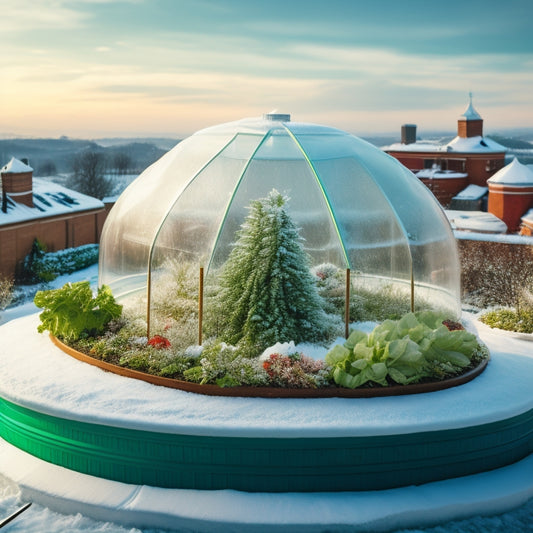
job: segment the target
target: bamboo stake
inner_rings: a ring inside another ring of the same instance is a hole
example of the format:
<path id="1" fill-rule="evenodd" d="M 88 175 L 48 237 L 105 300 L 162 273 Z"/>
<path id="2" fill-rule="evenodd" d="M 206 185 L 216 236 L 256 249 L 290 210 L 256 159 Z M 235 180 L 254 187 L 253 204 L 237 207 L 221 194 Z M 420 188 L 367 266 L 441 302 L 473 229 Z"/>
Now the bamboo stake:
<path id="1" fill-rule="evenodd" d="M 199 316 L 198 337 L 198 343 L 201 347 L 202 343 L 202 337 L 203 315 L 203 304 L 204 282 L 204 267 L 200 267 L 199 280 L 199 297 L 198 312 Z"/>
<path id="2" fill-rule="evenodd" d="M 151 288 L 151 257 L 148 262 L 147 279 L 147 311 L 146 315 L 147 329 L 147 339 L 150 339 L 150 318 Z"/>
<path id="3" fill-rule="evenodd" d="M 347 339 L 349 335 L 350 303 L 350 289 L 351 285 L 350 280 L 350 271 L 349 267 L 346 271 L 346 278 L 345 301 L 345 338 Z"/>
<path id="4" fill-rule="evenodd" d="M 414 312 L 415 308 L 415 301 L 414 294 L 415 290 L 414 279 L 414 274 L 412 264 L 411 267 L 411 299 L 410 304 L 411 308 L 411 312 Z"/>

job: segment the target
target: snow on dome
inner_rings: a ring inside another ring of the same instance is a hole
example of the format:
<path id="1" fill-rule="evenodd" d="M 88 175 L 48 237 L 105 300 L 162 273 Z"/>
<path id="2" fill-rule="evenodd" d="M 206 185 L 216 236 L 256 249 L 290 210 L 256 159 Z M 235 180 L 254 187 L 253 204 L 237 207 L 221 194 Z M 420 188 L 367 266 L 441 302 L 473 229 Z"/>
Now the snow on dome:
<path id="1" fill-rule="evenodd" d="M 32 172 L 33 170 L 32 168 L 14 157 L 1 169 L 1 173 L 21 173 Z"/>
<path id="2" fill-rule="evenodd" d="M 519 162 L 515 156 L 512 162 L 497 172 L 490 178 L 487 181 L 494 184 L 501 184 L 521 186 L 533 186 L 533 171 L 527 166 Z"/>
<path id="3" fill-rule="evenodd" d="M 448 152 L 452 151 L 465 153 L 480 152 L 485 152 L 489 153 L 496 152 L 507 152 L 506 148 L 493 140 L 480 136 L 467 137 L 465 138 L 457 136 L 446 145 L 442 147 L 442 150 Z"/>
<path id="4" fill-rule="evenodd" d="M 108 216 L 101 237 L 99 283 L 109 285 L 116 297 L 125 300 L 127 296 L 164 294 L 163 279 L 168 279 L 176 265 L 197 273 L 203 269 L 207 284 L 214 280 L 226 262 L 253 202 L 266 197 L 274 189 L 289 198 L 286 211 L 299 229 L 312 268 L 327 263 L 341 270 L 352 270 L 352 279 L 372 279 L 375 284 L 399 284 L 416 298 L 428 302 L 435 298 L 435 304 L 456 314 L 460 309 L 459 265 L 455 240 L 449 224 L 440 206 L 428 189 L 398 161 L 376 147 L 341 130 L 314 124 L 266 120 L 260 117 L 241 120 L 204 129 L 185 139 L 143 172 L 122 194 Z"/>

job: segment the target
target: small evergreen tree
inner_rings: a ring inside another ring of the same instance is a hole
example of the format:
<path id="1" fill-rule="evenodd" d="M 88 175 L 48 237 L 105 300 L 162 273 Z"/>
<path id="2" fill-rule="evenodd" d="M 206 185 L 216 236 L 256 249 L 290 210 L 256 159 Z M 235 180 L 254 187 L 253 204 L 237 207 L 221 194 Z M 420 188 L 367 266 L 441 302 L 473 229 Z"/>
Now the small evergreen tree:
<path id="1" fill-rule="evenodd" d="M 222 270 L 220 281 L 221 287 L 218 297 L 218 319 L 222 332 L 221 338 L 232 345 L 243 341 L 263 349 L 277 342 L 313 342 L 325 339 L 329 331 L 331 322 L 323 309 L 323 303 L 309 269 L 309 260 L 301 244 L 302 240 L 295 225 L 285 209 L 287 199 L 274 189 L 266 198 L 253 201 L 250 207 L 250 212 L 238 234 L 238 240 Z"/>

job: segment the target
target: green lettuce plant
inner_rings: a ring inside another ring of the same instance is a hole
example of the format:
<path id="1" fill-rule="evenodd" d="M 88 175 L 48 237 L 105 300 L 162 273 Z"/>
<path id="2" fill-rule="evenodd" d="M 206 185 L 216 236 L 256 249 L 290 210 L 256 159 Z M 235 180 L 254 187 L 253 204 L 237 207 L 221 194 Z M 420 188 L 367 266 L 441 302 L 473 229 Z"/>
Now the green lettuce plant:
<path id="1" fill-rule="evenodd" d="M 388 320 L 379 325 L 369 334 L 357 330 L 353 331 L 343 345 L 337 345 L 326 355 L 325 362 L 333 368 L 333 380 L 342 387 L 355 388 L 370 382 L 385 386 L 393 382 L 400 384 L 407 384 L 420 381 L 424 378 L 459 373 L 471 364 L 471 359 L 479 347 L 478 339 L 472 334 L 462 329 L 451 331 L 443 323 L 447 317 L 435 312 L 406 313 L 399 321 Z"/>
<path id="2" fill-rule="evenodd" d="M 72 283 L 67 283 L 62 288 L 45 291 L 37 291 L 34 300 L 35 305 L 45 310 L 40 315 L 41 324 L 37 327 L 39 332 L 47 330 L 54 335 L 68 341 L 74 341 L 80 338 L 83 334 L 90 335 L 96 335 L 102 333 L 106 325 L 113 319 L 120 317 L 122 310 L 122 306 L 116 303 L 109 287 L 104 285 L 98 289 L 96 296 L 94 296 L 88 281 Z"/>

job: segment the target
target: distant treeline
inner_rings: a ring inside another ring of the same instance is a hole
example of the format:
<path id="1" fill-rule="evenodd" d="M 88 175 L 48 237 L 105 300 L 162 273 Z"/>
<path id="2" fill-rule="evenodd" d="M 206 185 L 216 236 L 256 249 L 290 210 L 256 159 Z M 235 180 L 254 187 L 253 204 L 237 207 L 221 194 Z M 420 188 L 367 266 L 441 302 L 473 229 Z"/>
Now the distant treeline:
<path id="1" fill-rule="evenodd" d="M 103 146 L 94 141 L 61 138 L 59 139 L 16 139 L 0 140 L 0 166 L 5 165 L 13 156 L 20 160 L 26 159 L 37 177 L 71 173 L 73 169 L 74 162 L 79 155 L 89 151 L 103 155 L 108 172 L 125 173 L 139 173 L 163 155 L 169 150 L 150 142 L 139 142 L 135 140 L 121 144 Z M 167 140 L 167 144 L 172 144 L 172 141 Z M 174 144 L 180 141 L 175 140 Z"/>

